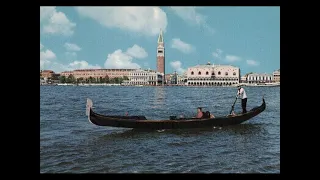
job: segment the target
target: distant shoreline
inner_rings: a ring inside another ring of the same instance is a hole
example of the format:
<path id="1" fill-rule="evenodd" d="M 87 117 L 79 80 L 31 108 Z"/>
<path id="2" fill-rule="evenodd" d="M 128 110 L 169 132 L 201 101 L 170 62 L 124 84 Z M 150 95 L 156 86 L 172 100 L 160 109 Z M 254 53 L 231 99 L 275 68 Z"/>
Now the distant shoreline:
<path id="1" fill-rule="evenodd" d="M 130 87 L 164 87 L 162 86 L 142 85 L 130 85 L 112 84 L 107 84 L 103 83 L 99 84 L 71 84 L 65 83 L 63 84 L 59 83 L 57 84 L 40 84 L 40 86 L 87 86 L 113 86 Z M 280 83 L 276 83 L 260 84 L 254 84 L 240 83 L 240 85 L 250 87 L 275 87 L 280 86 Z M 221 86 L 198 86 L 180 85 L 163 85 L 166 87 L 203 87 L 207 87 L 205 88 L 212 87 L 237 87 L 237 85 Z"/>

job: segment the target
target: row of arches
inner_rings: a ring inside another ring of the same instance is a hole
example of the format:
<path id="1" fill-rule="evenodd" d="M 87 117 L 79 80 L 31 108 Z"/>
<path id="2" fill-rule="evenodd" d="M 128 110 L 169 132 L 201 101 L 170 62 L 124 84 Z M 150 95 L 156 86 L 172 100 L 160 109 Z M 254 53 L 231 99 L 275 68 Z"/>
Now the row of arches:
<path id="1" fill-rule="evenodd" d="M 142 81 L 140 82 L 132 82 L 124 83 L 124 85 L 150 85 L 154 86 L 158 84 L 157 82 L 148 82 Z"/>
<path id="2" fill-rule="evenodd" d="M 263 80 L 267 80 L 271 81 L 272 79 L 272 77 L 270 76 L 249 76 L 248 79 L 250 81 L 254 81 L 261 80 L 265 81 Z"/>
<path id="3" fill-rule="evenodd" d="M 265 81 L 246 81 L 251 84 L 252 83 L 272 83 L 274 81 L 269 80 Z"/>
<path id="4" fill-rule="evenodd" d="M 203 85 L 210 86 L 228 86 L 238 84 L 237 82 L 188 82 L 188 85 L 195 86 L 205 86 Z"/>
<path id="5" fill-rule="evenodd" d="M 238 78 L 216 78 L 218 77 L 212 78 L 201 78 L 197 77 L 195 78 L 188 78 L 188 80 L 193 80 L 208 81 L 238 81 Z"/>
<path id="6" fill-rule="evenodd" d="M 204 74 L 209 75 L 209 72 L 208 71 Z M 191 75 L 194 75 L 194 71 L 193 72 L 192 70 Z M 201 75 L 201 71 L 200 72 L 199 70 L 198 75 Z M 215 75 L 214 71 L 213 73 L 212 71 L 211 75 Z M 218 75 L 221 75 L 221 73 L 219 70 Z M 228 72 L 225 72 L 225 75 L 228 75 Z M 234 72 L 233 74 L 235 77 L 236 73 L 236 72 Z"/>

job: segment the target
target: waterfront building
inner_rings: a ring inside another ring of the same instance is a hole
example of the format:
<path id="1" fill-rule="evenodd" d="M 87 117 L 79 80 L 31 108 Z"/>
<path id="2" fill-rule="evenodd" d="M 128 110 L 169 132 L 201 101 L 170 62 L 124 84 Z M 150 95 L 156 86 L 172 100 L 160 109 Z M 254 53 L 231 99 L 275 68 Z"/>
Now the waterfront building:
<path id="1" fill-rule="evenodd" d="M 239 84 L 240 80 L 240 71 L 239 67 L 237 67 L 229 65 L 214 65 L 209 62 L 205 65 L 199 65 L 192 67 L 188 68 L 187 73 L 187 82 L 189 86 L 227 86 Z"/>
<path id="2" fill-rule="evenodd" d="M 165 79 L 164 77 L 165 81 L 165 84 L 170 84 L 171 82 L 171 78 L 172 74 L 165 74 Z"/>
<path id="3" fill-rule="evenodd" d="M 241 76 L 241 78 L 240 82 L 243 83 L 247 83 L 247 75 L 243 76 Z"/>
<path id="4" fill-rule="evenodd" d="M 55 72 L 51 70 L 40 70 L 40 76 L 44 78 L 50 78 L 54 76 L 55 74 Z"/>
<path id="5" fill-rule="evenodd" d="M 279 69 L 273 72 L 273 78 L 274 82 L 280 82 L 280 69 Z"/>
<path id="6" fill-rule="evenodd" d="M 77 70 L 61 72 L 61 76 L 69 77 L 67 76 L 72 75 L 77 79 L 80 78 L 87 79 L 91 78 L 90 77 L 98 79 L 99 78 L 105 78 L 107 75 L 111 80 L 111 78 L 128 76 L 130 72 L 137 70 L 135 69 L 77 69 Z"/>
<path id="7" fill-rule="evenodd" d="M 178 83 L 178 75 L 176 71 L 175 72 L 171 74 L 170 79 L 170 84 L 177 85 Z"/>
<path id="8" fill-rule="evenodd" d="M 152 70 L 144 70 L 138 69 L 140 70 L 131 71 L 128 76 L 129 80 L 124 81 L 122 84 L 123 85 L 148 85 L 155 86 L 162 85 L 164 74 L 159 72 L 156 72 Z"/>
<path id="9" fill-rule="evenodd" d="M 249 74 L 247 77 L 247 83 L 269 83 L 273 82 L 273 76 L 271 74 L 263 73 L 259 74 L 261 73 L 251 73 L 253 74 Z"/>
<path id="10" fill-rule="evenodd" d="M 187 83 L 187 71 L 186 71 L 181 75 L 178 74 L 178 84 L 181 85 L 186 85 Z"/>

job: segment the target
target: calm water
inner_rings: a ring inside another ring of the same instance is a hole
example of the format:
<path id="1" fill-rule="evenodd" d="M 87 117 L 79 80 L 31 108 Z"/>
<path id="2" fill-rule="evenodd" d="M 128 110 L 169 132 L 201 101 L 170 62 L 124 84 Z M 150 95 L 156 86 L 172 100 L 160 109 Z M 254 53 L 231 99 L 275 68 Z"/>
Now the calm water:
<path id="1" fill-rule="evenodd" d="M 264 93 L 267 107 L 262 114 L 240 125 L 202 130 L 172 130 L 144 132 L 138 132 L 130 129 L 107 127 L 99 127 L 90 123 L 85 115 L 86 97 L 92 98 L 96 112 L 104 114 L 116 114 L 123 115 L 127 110 L 132 115 L 143 115 L 151 119 L 167 119 L 171 115 L 179 115 L 183 113 L 187 116 L 195 115 L 197 106 L 201 106 L 218 116 L 228 114 L 235 99 L 236 88 L 226 87 L 212 87 L 208 88 L 192 87 L 106 87 L 40 86 L 40 173 L 60 173 L 64 172 L 77 173 L 206 173 L 280 173 L 280 87 L 245 87 L 248 97 L 247 110 L 262 103 L 261 97 Z M 235 108 L 239 113 L 241 110 L 241 102 L 238 101 Z"/>

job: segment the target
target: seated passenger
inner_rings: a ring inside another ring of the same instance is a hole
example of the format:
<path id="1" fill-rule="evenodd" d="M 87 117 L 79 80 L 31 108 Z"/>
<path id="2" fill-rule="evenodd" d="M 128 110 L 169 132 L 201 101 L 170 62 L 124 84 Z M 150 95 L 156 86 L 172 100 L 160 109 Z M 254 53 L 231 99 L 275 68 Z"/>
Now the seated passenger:
<path id="1" fill-rule="evenodd" d="M 202 109 L 200 106 L 198 109 L 197 107 L 197 113 L 196 118 L 202 118 L 203 114 Z"/>
<path id="2" fill-rule="evenodd" d="M 205 111 L 207 112 L 203 113 L 203 117 L 201 118 L 214 118 L 214 117 L 209 111 Z"/>

